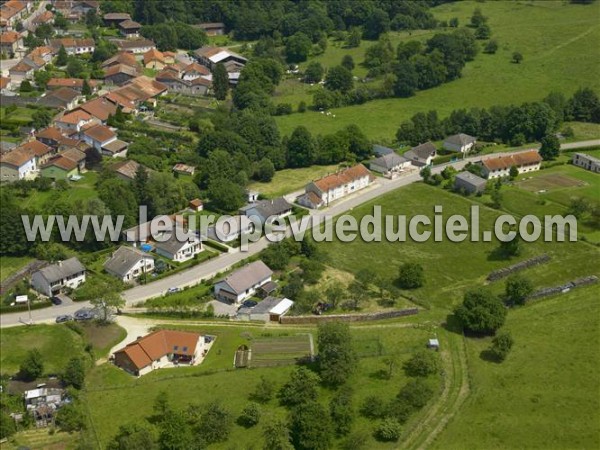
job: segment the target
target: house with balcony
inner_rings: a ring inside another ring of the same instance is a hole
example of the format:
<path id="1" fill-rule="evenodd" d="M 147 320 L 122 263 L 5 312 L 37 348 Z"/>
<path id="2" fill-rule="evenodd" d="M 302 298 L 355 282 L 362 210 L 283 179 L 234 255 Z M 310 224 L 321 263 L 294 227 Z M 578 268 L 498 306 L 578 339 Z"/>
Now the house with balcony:
<path id="1" fill-rule="evenodd" d="M 32 287 L 38 292 L 49 297 L 54 296 L 62 292 L 66 289 L 75 289 L 85 282 L 86 278 L 86 269 L 76 257 L 52 264 L 38 270 L 32 274 L 31 281 Z"/>

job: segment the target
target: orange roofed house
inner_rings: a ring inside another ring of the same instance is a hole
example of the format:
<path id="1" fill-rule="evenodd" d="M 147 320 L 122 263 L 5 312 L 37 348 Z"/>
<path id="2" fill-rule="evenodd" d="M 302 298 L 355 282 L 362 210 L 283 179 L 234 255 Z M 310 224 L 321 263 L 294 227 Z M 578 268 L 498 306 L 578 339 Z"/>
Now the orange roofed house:
<path id="1" fill-rule="evenodd" d="M 509 176 L 511 167 L 516 167 L 519 174 L 540 170 L 542 158 L 536 150 L 528 150 L 521 152 L 515 153 L 484 159 L 478 163 L 482 166 L 483 177 L 489 179 Z"/>
<path id="2" fill-rule="evenodd" d="M 137 376 L 145 375 L 153 370 L 182 364 L 193 365 L 199 363 L 208 349 L 204 336 L 197 333 L 169 330 L 160 330 L 140 338 L 114 353 L 114 364 L 126 371 Z"/>
<path id="3" fill-rule="evenodd" d="M 362 163 L 354 166 L 324 177 L 318 180 L 310 182 L 305 189 L 305 193 L 298 198 L 298 204 L 312 208 L 318 207 L 344 197 L 368 186 L 373 180 L 372 175 Z"/>

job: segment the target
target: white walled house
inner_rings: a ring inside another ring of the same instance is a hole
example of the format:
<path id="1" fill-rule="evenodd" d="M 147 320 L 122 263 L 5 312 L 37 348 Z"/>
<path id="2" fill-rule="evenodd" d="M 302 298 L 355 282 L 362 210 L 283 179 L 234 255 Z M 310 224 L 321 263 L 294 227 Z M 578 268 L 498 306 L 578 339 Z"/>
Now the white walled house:
<path id="1" fill-rule="evenodd" d="M 243 267 L 233 272 L 225 278 L 214 284 L 214 294 L 217 299 L 233 303 L 238 304 L 255 294 L 258 288 L 271 281 L 273 273 L 271 269 L 262 261 L 258 260 Z"/>
<path id="2" fill-rule="evenodd" d="M 0 182 L 12 182 L 24 179 L 33 178 L 37 175 L 36 155 L 32 152 L 25 149 L 20 149 L 18 148 L 0 156 Z"/>
<path id="3" fill-rule="evenodd" d="M 306 186 L 305 191 L 315 193 L 326 204 L 344 197 L 368 186 L 372 182 L 372 177 L 368 169 L 363 164 L 361 164 L 348 168 L 334 174 L 332 174 L 310 183 Z"/>
<path id="4" fill-rule="evenodd" d="M 369 165 L 370 170 L 380 173 L 384 174 L 388 174 L 394 172 L 400 172 L 408 169 L 412 166 L 411 162 L 407 159 L 399 155 L 394 152 L 379 157 L 371 161 Z"/>
<path id="5" fill-rule="evenodd" d="M 33 273 L 31 279 L 31 283 L 34 289 L 40 293 L 49 297 L 59 294 L 66 288 L 75 289 L 85 282 L 86 278 L 86 272 L 85 268 L 77 258 L 73 257 L 64 261 L 60 261 L 54 264 L 45 267 Z"/>
<path id="6" fill-rule="evenodd" d="M 104 270 L 108 273 L 118 278 L 127 283 L 131 282 L 145 273 L 151 273 L 154 269 L 154 258 L 148 254 L 141 251 L 135 248 L 126 246 L 122 246 L 113 253 L 111 257 L 104 265 Z"/>
<path id="7" fill-rule="evenodd" d="M 583 168 L 592 172 L 600 173 L 600 159 L 587 154 L 581 153 L 575 153 L 572 158 L 571 162 L 575 165 Z"/>
<path id="8" fill-rule="evenodd" d="M 181 230 L 178 231 L 185 239 L 179 241 L 177 234 L 178 234 L 176 229 L 165 242 L 155 242 L 156 253 L 169 259 L 176 262 L 183 262 L 192 259 L 197 254 L 203 251 L 202 243 L 197 235 L 190 232 L 186 233 Z"/>
<path id="9" fill-rule="evenodd" d="M 117 135 L 108 127 L 104 125 L 96 125 L 82 130 L 80 134 L 82 139 L 89 145 L 96 149 L 100 153 L 102 153 L 102 147 L 103 147 L 117 140 Z"/>
<path id="10" fill-rule="evenodd" d="M 472 136 L 462 133 L 458 133 L 460 134 L 453 135 L 446 138 L 443 143 L 443 148 L 451 151 L 463 153 L 469 152 L 474 146 L 476 142 L 476 138 Z"/>
<path id="11" fill-rule="evenodd" d="M 537 150 L 527 150 L 523 152 L 502 155 L 497 157 L 487 158 L 479 162 L 481 166 L 484 177 L 490 179 L 509 176 L 511 167 L 516 167 L 519 174 L 526 173 L 539 170 L 541 166 L 542 158 Z"/>

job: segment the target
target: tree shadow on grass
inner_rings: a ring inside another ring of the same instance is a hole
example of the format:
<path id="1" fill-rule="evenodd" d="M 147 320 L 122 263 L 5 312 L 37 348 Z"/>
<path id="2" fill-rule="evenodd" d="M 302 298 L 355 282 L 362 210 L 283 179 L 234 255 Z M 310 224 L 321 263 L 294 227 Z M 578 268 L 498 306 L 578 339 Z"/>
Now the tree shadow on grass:
<path id="1" fill-rule="evenodd" d="M 456 334 L 463 335 L 463 329 L 461 324 L 457 317 L 452 313 L 447 315 L 446 320 L 441 325 L 445 330 Z"/>
<path id="2" fill-rule="evenodd" d="M 484 361 L 492 363 L 499 364 L 502 362 L 493 352 L 488 349 L 487 349 L 480 352 L 480 358 Z"/>
<path id="3" fill-rule="evenodd" d="M 391 379 L 390 375 L 388 370 L 384 369 L 380 369 L 370 373 L 369 376 L 372 379 L 380 380 L 384 380 L 386 381 Z"/>
<path id="4" fill-rule="evenodd" d="M 490 261 L 510 261 L 511 257 L 505 253 L 507 252 L 500 247 L 498 247 L 494 249 L 488 254 L 487 260 Z"/>

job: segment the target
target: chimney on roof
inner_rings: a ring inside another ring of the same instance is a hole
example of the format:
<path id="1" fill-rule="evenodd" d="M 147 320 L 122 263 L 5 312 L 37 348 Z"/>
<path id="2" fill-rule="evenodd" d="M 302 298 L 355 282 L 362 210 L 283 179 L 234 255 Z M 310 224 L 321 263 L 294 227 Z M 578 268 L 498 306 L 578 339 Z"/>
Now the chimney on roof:
<path id="1" fill-rule="evenodd" d="M 62 260 L 58 260 L 57 263 L 57 264 L 60 268 L 62 265 Z"/>

